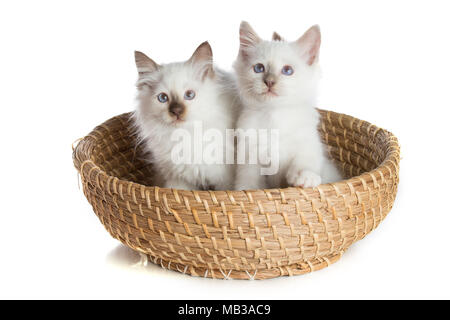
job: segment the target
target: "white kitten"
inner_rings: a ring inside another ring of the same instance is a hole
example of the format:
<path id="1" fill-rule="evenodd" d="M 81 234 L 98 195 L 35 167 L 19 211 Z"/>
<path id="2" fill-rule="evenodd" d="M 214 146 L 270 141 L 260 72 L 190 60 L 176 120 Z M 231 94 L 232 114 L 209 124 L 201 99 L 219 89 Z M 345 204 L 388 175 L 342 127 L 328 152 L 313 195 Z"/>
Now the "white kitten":
<path id="1" fill-rule="evenodd" d="M 244 108 L 237 122 L 237 128 L 248 129 L 279 129 L 279 169 L 277 174 L 264 176 L 260 171 L 261 165 L 238 165 L 235 189 L 255 189 L 291 186 L 313 187 L 323 183 L 338 181 L 341 177 L 338 171 L 327 157 L 318 132 L 319 114 L 315 107 L 320 70 L 317 63 L 321 38 L 319 26 L 312 26 L 298 41 L 290 42 L 283 41 L 278 34 L 274 33 L 272 42 L 260 39 L 247 22 L 242 22 L 240 28 L 240 48 L 238 57 L 234 64 Z M 269 145 L 253 144 L 250 148 L 270 149 Z"/>
<path id="2" fill-rule="evenodd" d="M 139 140 L 151 154 L 150 159 L 154 166 L 156 177 L 156 184 L 165 187 L 190 190 L 203 189 L 214 189 L 218 190 L 231 189 L 233 185 L 234 173 L 234 165 L 214 164 L 206 164 L 200 154 L 201 163 L 178 163 L 173 161 L 172 152 L 181 142 L 170 139 L 175 130 L 182 129 L 193 139 L 196 125 L 201 124 L 204 133 L 209 129 L 216 129 L 225 138 L 225 129 L 234 127 L 234 103 L 236 95 L 230 85 L 232 81 L 229 75 L 213 67 L 212 58 L 212 51 L 208 42 L 203 42 L 188 61 L 163 65 L 158 65 L 144 54 L 140 52 L 135 52 L 136 63 L 139 74 L 139 78 L 137 83 L 138 93 L 137 97 L 138 105 L 134 115 L 134 121 L 137 128 Z M 214 146 L 218 148 L 225 154 L 226 142 L 222 141 Z M 216 141 L 209 143 L 202 141 L 204 147 Z M 196 151 L 191 149 L 193 159 Z"/>

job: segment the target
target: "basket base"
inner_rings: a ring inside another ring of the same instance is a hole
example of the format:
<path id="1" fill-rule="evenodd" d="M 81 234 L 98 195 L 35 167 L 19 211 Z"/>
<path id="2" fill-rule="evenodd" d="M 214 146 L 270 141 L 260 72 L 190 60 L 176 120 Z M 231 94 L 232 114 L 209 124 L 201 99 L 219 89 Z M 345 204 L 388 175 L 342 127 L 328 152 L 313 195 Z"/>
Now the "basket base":
<path id="1" fill-rule="evenodd" d="M 198 267 L 191 265 L 184 265 L 177 262 L 173 262 L 162 259 L 158 257 L 154 257 L 140 252 L 141 258 L 139 264 L 146 265 L 148 261 L 160 266 L 164 269 L 170 270 L 193 276 L 208 278 L 230 280 L 228 279 L 249 280 L 258 280 L 274 278 L 284 276 L 302 275 L 310 272 L 320 270 L 338 261 L 342 255 L 344 251 L 342 251 L 336 254 L 314 259 L 314 260 L 302 263 L 294 264 L 287 266 L 276 267 L 271 269 L 255 270 L 241 270 L 231 269 L 227 270 L 217 269 L 210 269 Z"/>

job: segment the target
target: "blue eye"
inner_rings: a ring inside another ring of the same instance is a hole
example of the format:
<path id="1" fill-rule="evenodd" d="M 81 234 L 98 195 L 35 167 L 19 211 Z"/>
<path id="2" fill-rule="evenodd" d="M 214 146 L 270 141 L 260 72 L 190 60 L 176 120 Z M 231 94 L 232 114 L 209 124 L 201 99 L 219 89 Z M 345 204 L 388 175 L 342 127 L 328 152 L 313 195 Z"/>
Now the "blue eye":
<path id="1" fill-rule="evenodd" d="M 253 69 L 255 73 L 260 73 L 265 71 L 265 68 L 263 64 L 259 63 L 258 63 L 254 65 Z"/>
<path id="2" fill-rule="evenodd" d="M 282 74 L 287 75 L 292 75 L 294 71 L 292 67 L 288 65 L 285 65 L 282 69 Z"/>
<path id="3" fill-rule="evenodd" d="M 164 103 L 166 103 L 168 101 L 168 97 L 167 94 L 163 93 L 159 93 L 161 94 L 158 94 L 157 98 L 159 102 Z"/>
<path id="4" fill-rule="evenodd" d="M 184 99 L 187 100 L 192 100 L 195 96 L 195 92 L 192 90 L 187 90 L 184 95 Z"/>

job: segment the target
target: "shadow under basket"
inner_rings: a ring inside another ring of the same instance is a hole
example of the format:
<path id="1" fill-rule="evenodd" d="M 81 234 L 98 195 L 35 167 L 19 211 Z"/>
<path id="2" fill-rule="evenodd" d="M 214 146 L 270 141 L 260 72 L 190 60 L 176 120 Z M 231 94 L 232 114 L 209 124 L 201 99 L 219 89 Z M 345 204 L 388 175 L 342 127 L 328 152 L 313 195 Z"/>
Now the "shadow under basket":
<path id="1" fill-rule="evenodd" d="M 380 224 L 392 207 L 396 195 L 399 178 L 399 149 L 397 138 L 389 132 L 367 122 L 342 114 L 320 110 L 322 119 L 319 130 L 331 156 L 347 179 L 339 182 L 304 189 L 295 187 L 276 189 L 237 191 L 205 191 L 168 189 L 152 186 L 152 167 L 144 161 L 143 150 L 137 145 L 129 113 L 115 117 L 98 126 L 78 143 L 73 152 L 74 165 L 80 174 L 84 193 L 101 222 L 110 234 L 127 246 L 145 255 L 153 262 L 165 268 L 196 276 L 229 279 L 265 279 L 288 275 L 298 275 L 321 269 L 337 261 L 350 245 L 363 238 Z"/>

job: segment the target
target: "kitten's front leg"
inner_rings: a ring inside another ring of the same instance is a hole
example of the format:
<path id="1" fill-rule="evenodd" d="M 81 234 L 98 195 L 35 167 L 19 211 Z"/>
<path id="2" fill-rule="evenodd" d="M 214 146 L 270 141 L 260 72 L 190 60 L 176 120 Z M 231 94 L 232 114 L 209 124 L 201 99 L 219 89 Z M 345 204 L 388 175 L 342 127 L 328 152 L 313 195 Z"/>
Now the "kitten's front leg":
<path id="1" fill-rule="evenodd" d="M 260 170 L 260 166 L 255 164 L 256 165 L 237 165 L 235 188 L 237 190 L 263 189 L 266 188 L 266 176 L 261 174 Z"/>

